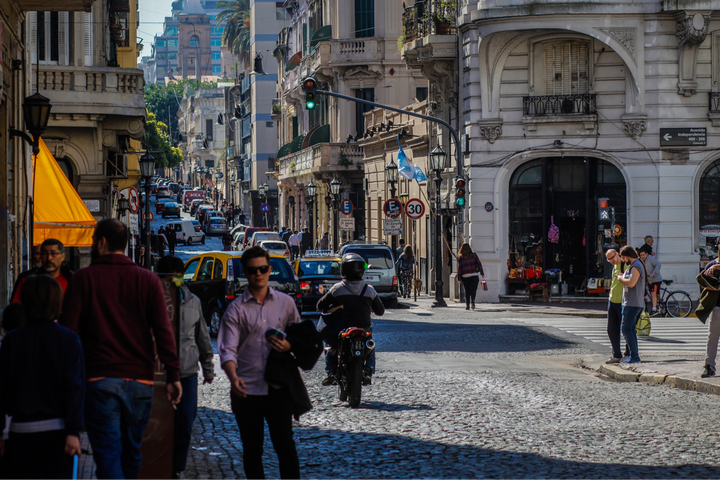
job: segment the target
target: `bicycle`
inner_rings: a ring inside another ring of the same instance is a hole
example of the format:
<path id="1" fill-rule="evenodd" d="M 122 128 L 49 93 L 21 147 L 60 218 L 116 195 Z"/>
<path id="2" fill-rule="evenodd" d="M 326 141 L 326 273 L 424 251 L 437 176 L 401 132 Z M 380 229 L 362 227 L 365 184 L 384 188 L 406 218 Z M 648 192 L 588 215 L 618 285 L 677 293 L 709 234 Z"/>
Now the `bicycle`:
<path id="1" fill-rule="evenodd" d="M 662 284 L 659 288 L 657 294 L 657 305 L 658 313 L 650 315 L 654 317 L 662 314 L 663 317 L 671 316 L 672 317 L 686 317 L 692 312 L 692 302 L 691 298 L 687 292 L 678 290 L 676 291 L 668 291 L 666 287 L 668 287 L 674 282 L 671 280 L 662 280 Z M 652 313 L 652 297 L 647 286 L 645 298 L 647 311 Z"/>

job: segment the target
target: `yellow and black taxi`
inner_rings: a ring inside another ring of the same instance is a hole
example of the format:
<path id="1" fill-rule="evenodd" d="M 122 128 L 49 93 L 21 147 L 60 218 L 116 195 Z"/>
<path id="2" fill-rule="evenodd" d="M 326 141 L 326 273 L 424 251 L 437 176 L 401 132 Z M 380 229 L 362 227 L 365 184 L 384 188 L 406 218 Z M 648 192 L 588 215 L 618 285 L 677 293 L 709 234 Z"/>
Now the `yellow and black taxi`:
<path id="1" fill-rule="evenodd" d="M 336 283 L 342 280 L 341 269 L 341 258 L 331 251 L 314 250 L 309 250 L 304 257 L 297 259 L 292 262 L 292 267 L 299 279 L 302 304 L 302 313 L 305 315 L 318 315 L 316 306 L 319 299 Z"/>
<path id="2" fill-rule="evenodd" d="M 243 252 L 231 251 L 214 251 L 195 255 L 185 262 L 184 280 L 191 292 L 198 296 L 201 301 L 204 316 L 211 335 L 216 336 L 218 332 L 221 318 L 230 303 L 241 295 L 247 285 L 247 281 L 242 272 L 242 267 L 240 260 Z M 301 312 L 300 289 L 297 276 L 283 255 L 270 255 L 270 264 L 272 268 L 269 285 L 279 291 L 287 294 L 294 298 Z"/>

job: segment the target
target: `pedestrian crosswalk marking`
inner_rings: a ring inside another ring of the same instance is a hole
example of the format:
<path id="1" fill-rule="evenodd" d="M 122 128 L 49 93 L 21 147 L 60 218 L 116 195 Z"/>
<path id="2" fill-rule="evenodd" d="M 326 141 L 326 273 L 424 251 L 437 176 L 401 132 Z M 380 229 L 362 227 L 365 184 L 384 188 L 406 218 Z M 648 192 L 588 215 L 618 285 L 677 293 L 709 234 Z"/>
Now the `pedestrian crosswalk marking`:
<path id="1" fill-rule="evenodd" d="M 660 318 L 652 317 L 651 321 L 652 329 L 649 337 L 638 337 L 640 353 L 645 352 L 668 354 L 680 353 L 685 354 L 704 354 L 707 340 L 707 327 L 695 318 Z M 528 324 L 555 328 L 605 346 L 611 347 L 607 332 L 607 318 L 561 318 L 540 316 L 536 318 L 516 318 L 510 319 Z"/>

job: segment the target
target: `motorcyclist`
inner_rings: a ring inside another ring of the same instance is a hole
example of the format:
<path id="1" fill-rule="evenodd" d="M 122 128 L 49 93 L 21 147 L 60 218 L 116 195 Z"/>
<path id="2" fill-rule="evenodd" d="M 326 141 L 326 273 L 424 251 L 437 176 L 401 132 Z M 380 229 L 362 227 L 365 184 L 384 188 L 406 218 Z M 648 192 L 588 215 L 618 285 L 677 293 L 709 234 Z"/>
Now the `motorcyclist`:
<path id="1" fill-rule="evenodd" d="M 366 262 L 361 256 L 355 253 L 348 253 L 342 256 L 341 267 L 342 281 L 333 285 L 329 291 L 318 301 L 317 307 L 318 311 L 327 312 L 334 308 L 342 306 L 348 318 L 348 327 L 356 327 L 371 331 L 372 327 L 370 314 L 383 315 L 385 310 L 381 300 L 372 285 L 367 284 L 367 289 L 363 278 L 366 268 Z M 336 371 L 338 364 L 338 344 L 332 345 L 326 356 L 326 371 L 328 375 L 322 382 L 324 386 L 337 385 Z M 364 384 L 369 385 L 375 368 L 375 350 L 366 359 L 366 369 L 364 373 Z M 357 298 L 364 290 L 363 298 Z"/>

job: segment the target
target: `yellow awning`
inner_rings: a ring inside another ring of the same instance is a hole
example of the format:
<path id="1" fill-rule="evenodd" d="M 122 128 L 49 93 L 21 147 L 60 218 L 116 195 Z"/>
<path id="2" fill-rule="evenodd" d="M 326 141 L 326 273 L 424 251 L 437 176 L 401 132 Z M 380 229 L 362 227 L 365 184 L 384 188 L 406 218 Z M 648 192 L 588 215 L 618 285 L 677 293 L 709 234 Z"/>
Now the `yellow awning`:
<path id="1" fill-rule="evenodd" d="M 39 143 L 40 152 L 35 156 L 33 174 L 35 196 L 34 201 L 34 231 L 33 244 L 38 245 L 48 238 L 54 238 L 59 240 L 67 247 L 88 247 L 92 245 L 92 236 L 96 222 L 94 218 L 52 155 L 41 137 Z"/>

